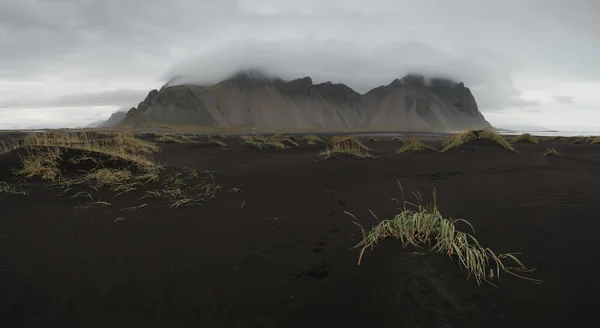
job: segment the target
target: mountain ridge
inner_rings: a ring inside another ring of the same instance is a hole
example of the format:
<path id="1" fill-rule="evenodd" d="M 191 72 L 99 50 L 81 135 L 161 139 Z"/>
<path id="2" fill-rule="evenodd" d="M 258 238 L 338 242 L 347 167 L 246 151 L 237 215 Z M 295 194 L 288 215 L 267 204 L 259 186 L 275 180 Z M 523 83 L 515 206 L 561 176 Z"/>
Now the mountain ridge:
<path id="1" fill-rule="evenodd" d="M 286 128 L 309 129 L 394 129 L 436 129 L 487 128 L 491 127 L 478 109 L 474 96 L 464 83 L 442 78 L 433 78 L 426 80 L 422 75 L 412 74 L 372 89 L 363 94 L 342 83 L 325 82 L 316 84 L 308 76 L 288 81 L 254 71 L 241 71 L 214 85 L 204 86 L 192 84 L 166 84 L 159 90 L 151 90 L 145 99 L 127 113 L 123 123 L 134 126 L 144 126 L 156 122 L 163 124 L 189 124 L 222 127 L 233 127 L 238 126 L 268 129 Z"/>

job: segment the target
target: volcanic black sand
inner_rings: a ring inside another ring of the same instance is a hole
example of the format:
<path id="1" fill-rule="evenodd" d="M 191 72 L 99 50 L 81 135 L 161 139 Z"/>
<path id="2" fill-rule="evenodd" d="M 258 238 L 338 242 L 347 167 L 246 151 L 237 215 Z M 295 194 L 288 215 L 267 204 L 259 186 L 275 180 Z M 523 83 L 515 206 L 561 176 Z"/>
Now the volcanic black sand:
<path id="1" fill-rule="evenodd" d="M 230 138 L 227 149 L 198 142 L 162 145 L 155 159 L 164 165 L 214 170 L 216 183 L 224 187 L 217 197 L 201 207 L 149 207 L 130 212 L 120 210 L 134 205 L 144 190 L 134 191 L 107 207 L 88 207 L 86 199 L 57 196 L 56 192 L 42 188 L 45 183 L 33 181 L 26 189 L 28 196 L 0 195 L 0 327 L 599 327 L 598 309 L 600 261 L 600 145 L 555 141 L 515 145 L 516 154 L 490 143 L 480 143 L 442 153 L 396 154 L 397 141 L 366 142 L 378 158 L 315 161 L 323 145 L 293 147 L 285 150 L 257 150 Z M 367 252 L 358 266 L 359 250 L 349 250 L 362 239 L 360 231 L 346 211 L 355 215 L 366 227 L 377 223 L 370 210 L 383 220 L 399 212 L 399 205 L 390 198 L 401 198 L 398 179 L 402 184 L 408 201 L 417 190 L 430 202 L 432 189 L 436 187 L 438 207 L 445 216 L 465 218 L 473 224 L 480 242 L 498 252 L 520 252 L 524 264 L 538 269 L 527 276 L 545 281 L 541 284 L 503 274 L 497 288 L 485 283 L 480 286 L 459 267 L 456 259 L 411 248 L 403 250 L 399 241 L 387 240 Z M 10 153 L 0 156 L 0 181 L 11 181 L 12 175 L 7 165 L 18 166 L 18 157 Z M 546 148 L 556 148 L 564 156 L 542 156 Z M 234 187 L 242 191 L 228 193 Z"/>

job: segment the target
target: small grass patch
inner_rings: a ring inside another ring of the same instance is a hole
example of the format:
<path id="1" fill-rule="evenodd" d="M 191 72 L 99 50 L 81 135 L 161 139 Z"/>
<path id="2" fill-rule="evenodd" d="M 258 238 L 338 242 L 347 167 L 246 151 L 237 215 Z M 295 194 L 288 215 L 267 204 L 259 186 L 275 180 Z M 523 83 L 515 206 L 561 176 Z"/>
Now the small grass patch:
<path id="1" fill-rule="evenodd" d="M 501 272 L 525 279 L 538 281 L 521 275 L 534 271 L 529 269 L 516 257 L 516 253 L 509 253 L 499 254 L 484 246 L 474 237 L 475 233 L 472 225 L 467 220 L 447 218 L 443 217 L 436 205 L 434 189 L 433 196 L 434 202 L 432 206 L 413 205 L 404 201 L 402 211 L 391 219 L 383 220 L 376 219 L 380 222 L 367 231 L 361 223 L 352 214 L 345 212 L 356 220 L 355 224 L 360 227 L 363 239 L 354 247 L 361 249 L 358 262 L 359 266 L 366 249 L 371 249 L 385 239 L 390 238 L 399 240 L 403 248 L 410 246 L 419 248 L 428 247 L 429 251 L 458 258 L 460 267 L 467 271 L 469 277 L 474 276 L 478 286 L 483 282 L 492 283 L 494 278 L 499 279 Z M 472 233 L 464 232 L 457 229 L 458 224 L 466 226 Z M 407 209 L 407 204 L 415 209 Z M 512 262 L 512 267 L 506 262 Z"/>
<path id="2" fill-rule="evenodd" d="M 550 136 L 552 137 L 548 137 L 542 138 L 542 141 L 546 142 L 547 141 L 566 141 L 570 140 L 566 137 L 560 136 Z"/>
<path id="3" fill-rule="evenodd" d="M 525 142 L 529 143 L 538 144 L 538 139 L 530 134 L 529 133 L 525 133 L 518 136 L 517 136 L 511 140 L 511 143 Z"/>
<path id="4" fill-rule="evenodd" d="M 175 172 L 172 176 L 165 180 L 164 188 L 160 189 L 146 191 L 146 195 L 142 198 L 160 198 L 164 199 L 168 202 L 167 206 L 172 209 L 190 206 L 200 206 L 207 201 L 216 197 L 217 192 L 221 190 L 221 187 L 215 183 L 214 177 L 212 171 L 205 171 L 202 176 L 195 170 L 188 170 L 181 172 Z"/>
<path id="5" fill-rule="evenodd" d="M 555 149 L 553 148 L 549 148 L 544 152 L 543 156 L 547 156 L 551 155 L 558 156 L 562 154 Z"/>
<path id="6" fill-rule="evenodd" d="M 272 137 L 267 137 L 260 135 L 254 136 L 242 136 L 242 143 L 248 146 L 260 149 L 273 148 L 281 150 L 286 148 L 285 143 L 284 145 L 283 140 Z"/>
<path id="7" fill-rule="evenodd" d="M 302 140 L 306 141 L 308 145 L 315 145 L 318 143 L 325 143 L 327 142 L 320 137 L 315 135 L 307 135 L 302 138 Z"/>
<path id="8" fill-rule="evenodd" d="M 590 137 L 588 140 L 590 144 L 600 144 L 600 136 L 592 136 L 594 137 Z"/>
<path id="9" fill-rule="evenodd" d="M 457 148 L 470 142 L 476 140 L 480 140 L 485 139 L 490 140 L 513 152 L 514 148 L 501 136 L 497 133 L 491 130 L 469 130 L 460 134 L 456 134 L 447 139 L 444 143 L 441 151 L 444 152 L 454 148 Z"/>
<path id="10" fill-rule="evenodd" d="M 423 152 L 432 151 L 435 149 L 434 148 L 425 144 L 415 137 L 412 137 L 403 146 L 396 151 L 396 153 L 400 154 L 401 153 L 410 153 Z"/>
<path id="11" fill-rule="evenodd" d="M 350 156 L 358 158 L 374 158 L 375 156 L 370 153 L 370 149 L 361 143 L 359 139 L 353 136 L 333 136 L 330 145 L 324 151 L 319 154 L 319 158 L 324 159 L 328 159 L 336 157 L 345 157 Z"/>
<path id="12" fill-rule="evenodd" d="M 10 195 L 27 195 L 27 193 L 19 186 L 17 186 L 11 185 L 4 181 L 0 181 L 0 192 L 1 194 Z"/>
<path id="13" fill-rule="evenodd" d="M 222 147 L 227 147 L 227 143 L 224 142 L 224 141 L 217 139 L 209 139 L 208 143 Z"/>
<path id="14" fill-rule="evenodd" d="M 583 137 L 579 136 L 581 137 L 576 137 L 573 141 L 574 144 L 582 144 L 587 142 L 589 138 Z"/>
<path id="15" fill-rule="evenodd" d="M 382 139 L 378 137 L 372 136 L 373 137 L 369 137 L 367 140 L 368 142 L 372 142 L 377 143 L 375 142 L 380 142 Z"/>
<path id="16" fill-rule="evenodd" d="M 394 136 L 396 137 L 392 137 L 390 140 L 395 142 L 404 143 L 405 143 L 405 140 L 402 138 L 398 136 Z"/>
<path id="17" fill-rule="evenodd" d="M 161 143 L 183 143 L 189 141 L 191 138 L 187 136 L 178 134 L 170 134 L 168 135 L 164 135 L 159 137 L 155 139 L 156 142 Z"/>
<path id="18" fill-rule="evenodd" d="M 14 172 L 16 175 L 21 177 L 30 179 L 33 178 L 40 178 L 43 180 L 47 180 L 54 181 L 61 176 L 61 172 L 58 166 L 61 161 L 61 151 L 59 147 L 43 147 L 38 149 L 30 148 L 26 148 L 26 155 L 21 156 L 22 168 Z"/>

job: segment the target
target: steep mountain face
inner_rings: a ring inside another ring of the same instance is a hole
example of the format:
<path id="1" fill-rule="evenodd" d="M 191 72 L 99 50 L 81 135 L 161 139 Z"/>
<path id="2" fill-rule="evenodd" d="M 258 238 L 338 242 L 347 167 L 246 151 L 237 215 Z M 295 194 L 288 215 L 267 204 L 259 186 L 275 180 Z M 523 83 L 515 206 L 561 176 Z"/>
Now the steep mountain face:
<path id="1" fill-rule="evenodd" d="M 167 84 L 159 90 L 152 90 L 138 106 L 129 111 L 123 123 L 140 126 L 158 123 L 231 127 L 239 126 L 260 128 L 332 129 L 354 128 L 359 129 L 453 129 L 492 127 L 479 111 L 475 99 L 465 84 L 443 79 L 433 79 L 426 83 L 422 77 L 411 75 L 395 80 L 388 85 L 375 88 L 363 95 L 342 84 L 327 83 L 313 84 L 310 77 L 287 81 L 258 74 L 241 73 L 210 87 L 186 84 L 171 86 Z"/>
<path id="2" fill-rule="evenodd" d="M 108 120 L 92 123 L 86 126 L 88 128 L 98 128 L 111 127 L 115 126 L 119 123 L 124 119 L 125 119 L 127 113 L 124 111 L 119 111 L 114 113 L 110 116 Z"/>

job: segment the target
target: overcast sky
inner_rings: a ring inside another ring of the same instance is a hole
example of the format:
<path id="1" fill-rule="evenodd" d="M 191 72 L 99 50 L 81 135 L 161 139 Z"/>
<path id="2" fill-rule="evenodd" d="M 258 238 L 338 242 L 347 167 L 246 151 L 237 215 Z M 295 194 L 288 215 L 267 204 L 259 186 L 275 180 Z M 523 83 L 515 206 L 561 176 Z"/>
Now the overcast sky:
<path id="1" fill-rule="evenodd" d="M 172 76 L 183 75 L 198 82 L 212 83 L 239 69 L 250 67 L 262 67 L 284 78 L 311 76 L 314 82 L 331 81 L 345 83 L 362 93 L 413 71 L 463 80 L 472 90 L 485 117 L 496 127 L 539 126 L 554 129 L 600 131 L 600 0 L 293 0 L 0 0 L 0 128 L 51 127 L 74 127 L 105 119 L 118 108 L 136 106 L 152 88 L 158 88 Z"/>

